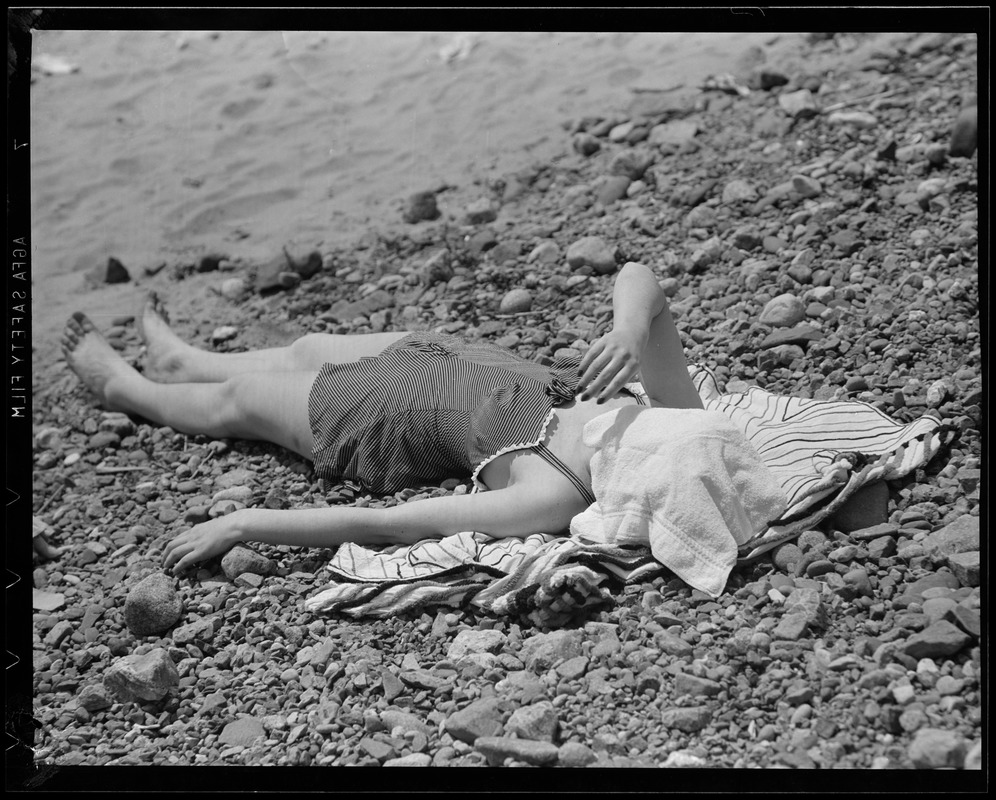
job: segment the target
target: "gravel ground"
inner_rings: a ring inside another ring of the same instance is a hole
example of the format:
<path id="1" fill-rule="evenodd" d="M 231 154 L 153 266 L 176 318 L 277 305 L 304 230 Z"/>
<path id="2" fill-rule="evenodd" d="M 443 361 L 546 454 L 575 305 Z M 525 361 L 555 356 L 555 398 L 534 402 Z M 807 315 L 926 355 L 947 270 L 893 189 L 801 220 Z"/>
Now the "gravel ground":
<path id="1" fill-rule="evenodd" d="M 908 479 L 868 491 L 849 515 L 735 572 L 724 595 L 712 600 L 663 572 L 651 582 L 616 588 L 614 605 L 555 632 L 447 609 L 382 622 L 307 617 L 301 601 L 324 586 L 328 551 L 258 546 L 263 564 L 211 563 L 189 579 L 139 582 L 157 573 L 163 545 L 191 523 L 247 505 L 393 504 L 456 490 L 457 481 L 382 498 L 349 485 L 321 486 L 303 460 L 264 444 L 208 441 L 98 410 L 63 362 L 36 369 L 34 419 L 35 517 L 63 554 L 34 564 L 34 713 L 38 765 L 330 765 L 930 769 L 982 767 L 979 535 L 982 379 L 978 313 L 978 158 L 949 156 L 952 126 L 976 91 L 976 38 L 929 33 L 887 46 L 870 36 L 811 37 L 793 62 L 754 65 L 750 95 L 710 91 L 635 94 L 628 114 L 565 122 L 565 154 L 494 182 L 432 190 L 441 216 L 431 220 L 433 203 L 399 198 L 396 213 L 349 248 L 251 265 L 219 258 L 167 265 L 160 280 L 213 287 L 213 318 L 175 321 L 180 334 L 221 352 L 282 343 L 300 333 L 432 329 L 491 339 L 528 357 L 547 358 L 585 350 L 609 322 L 612 273 L 628 259 L 657 269 L 691 359 L 712 366 L 731 389 L 743 382 L 802 397 L 864 399 L 901 421 L 934 411 L 961 431 L 950 450 Z M 108 336 L 128 358 L 139 358 L 133 318 L 122 317 Z"/>

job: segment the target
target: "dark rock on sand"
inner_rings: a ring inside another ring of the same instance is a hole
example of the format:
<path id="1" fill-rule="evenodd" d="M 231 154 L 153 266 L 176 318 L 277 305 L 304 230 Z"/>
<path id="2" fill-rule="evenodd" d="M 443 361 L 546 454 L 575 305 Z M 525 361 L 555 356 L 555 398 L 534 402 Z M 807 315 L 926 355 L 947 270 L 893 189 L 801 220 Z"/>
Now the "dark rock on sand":
<path id="1" fill-rule="evenodd" d="M 599 151 L 601 147 L 601 143 L 598 138 L 589 133 L 577 133 L 572 140 L 573 149 L 583 156 L 590 156 Z"/>
<path id="2" fill-rule="evenodd" d="M 751 77 L 751 82 L 753 86 L 764 91 L 768 91 L 774 88 L 785 85 L 789 83 L 789 78 L 783 73 L 774 69 L 761 67 L 757 69 Z"/>
<path id="3" fill-rule="evenodd" d="M 226 255 L 211 253 L 200 258 L 195 266 L 195 271 L 201 273 L 217 271 L 221 262 L 226 259 Z"/>
<path id="4" fill-rule="evenodd" d="M 104 282 L 108 284 L 126 283 L 130 281 L 130 274 L 124 265 L 116 258 L 110 256 L 104 271 Z"/>
<path id="5" fill-rule="evenodd" d="M 403 220 L 411 225 L 423 221 L 431 221 L 439 218 L 440 212 L 437 206 L 436 194 L 432 191 L 424 191 L 413 194 L 409 199 L 407 206 L 403 214 Z"/>

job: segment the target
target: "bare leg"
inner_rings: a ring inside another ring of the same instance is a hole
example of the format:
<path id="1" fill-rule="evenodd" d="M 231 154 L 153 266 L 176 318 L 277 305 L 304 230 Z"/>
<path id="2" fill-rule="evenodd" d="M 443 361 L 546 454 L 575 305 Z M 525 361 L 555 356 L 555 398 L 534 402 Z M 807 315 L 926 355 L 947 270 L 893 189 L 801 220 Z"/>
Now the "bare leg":
<path id="1" fill-rule="evenodd" d="M 307 334 L 288 346 L 238 353 L 216 353 L 199 349 L 182 341 L 170 328 L 164 308 L 156 296 L 152 295 L 142 314 L 142 334 L 147 346 L 145 375 L 158 383 L 186 383 L 221 382 L 240 374 L 309 371 L 317 371 L 326 363 L 348 363 L 366 356 L 375 356 L 406 334 L 402 332 L 352 335 Z"/>
<path id="2" fill-rule="evenodd" d="M 237 438 L 270 441 L 310 459 L 313 445 L 307 402 L 316 372 L 284 372 L 277 381 L 267 373 L 243 373 L 219 383 L 161 384 L 152 382 L 133 369 L 111 348 L 85 315 L 77 313 L 68 321 L 63 338 L 63 351 L 70 366 L 108 408 L 136 414 L 186 433 L 203 434 L 217 438 Z"/>

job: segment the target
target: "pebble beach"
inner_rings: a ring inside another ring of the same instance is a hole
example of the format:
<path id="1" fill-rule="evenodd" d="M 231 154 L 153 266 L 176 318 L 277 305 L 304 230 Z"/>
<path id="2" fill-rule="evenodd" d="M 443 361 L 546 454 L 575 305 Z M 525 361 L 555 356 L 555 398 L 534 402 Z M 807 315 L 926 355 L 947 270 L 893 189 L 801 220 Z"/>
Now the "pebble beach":
<path id="1" fill-rule="evenodd" d="M 305 183 L 306 213 L 265 212 L 283 179 L 261 163 L 233 167 L 232 186 L 198 162 L 167 189 L 165 173 L 120 191 L 177 208 L 161 215 L 154 234 L 123 226 L 99 234 L 100 205 L 95 206 L 77 260 L 50 279 L 50 318 L 37 325 L 32 383 L 33 530 L 59 553 L 35 558 L 32 569 L 34 764 L 41 767 L 152 766 L 677 768 L 684 770 L 952 770 L 951 787 L 983 775 L 983 666 L 980 542 L 982 390 L 977 136 L 978 42 L 969 33 L 853 34 L 785 34 L 747 40 L 679 85 L 618 67 L 599 109 L 563 116 L 539 144 L 474 162 L 395 164 L 399 177 L 370 201 L 348 169 L 342 197 Z M 142 365 L 135 313 L 150 288 L 165 298 L 177 334 L 200 347 L 228 352 L 283 345 L 308 332 L 355 333 L 428 329 L 492 341 L 531 359 L 581 355 L 610 324 L 612 277 L 627 260 L 651 266 L 668 297 L 690 361 L 710 366 L 727 392 L 753 385 L 800 398 L 860 400 L 903 422 L 931 413 L 958 431 L 949 449 L 907 478 L 873 486 L 824 525 L 736 569 L 718 599 L 691 589 L 669 573 L 612 589 L 613 602 L 557 630 L 450 607 L 384 620 L 308 615 L 302 601 L 326 586 L 329 551 L 259 545 L 238 549 L 178 581 L 161 573 L 160 558 L 169 539 L 198 522 L 249 506 L 392 505 L 468 489 L 460 478 L 383 497 L 316 479 L 308 462 L 266 443 L 206 440 L 98 408 L 57 351 L 57 332 L 69 311 L 84 309 L 127 361 Z M 286 75 L 246 69 L 249 102 L 217 90 L 218 130 L 196 144 L 226 159 L 224 136 L 251 137 L 281 116 L 257 117 Z M 36 195 L 36 225 L 53 222 L 63 248 L 91 198 Z M 452 70 L 488 56 L 490 41 L 440 36 L 432 55 Z M 167 42 L 184 59 L 214 46 L 239 48 L 225 32 Z M 143 154 L 120 153 L 111 182 L 144 175 Z M 120 124 L 148 137 L 135 118 L 146 99 L 122 99 Z M 36 107 L 46 108 L 46 87 L 77 76 L 38 70 Z M 317 70 L 322 45 L 301 41 L 299 66 Z M 265 187 L 219 212 L 257 174 Z M 176 192 L 190 193 L 201 212 L 184 215 Z"/>

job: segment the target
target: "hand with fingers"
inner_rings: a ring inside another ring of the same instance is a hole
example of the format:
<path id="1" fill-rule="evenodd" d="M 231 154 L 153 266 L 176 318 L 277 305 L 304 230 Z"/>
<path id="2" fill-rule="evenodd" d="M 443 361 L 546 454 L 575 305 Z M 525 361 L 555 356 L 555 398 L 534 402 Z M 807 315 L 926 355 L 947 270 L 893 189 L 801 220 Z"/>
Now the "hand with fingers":
<path id="1" fill-rule="evenodd" d="M 175 575 L 179 575 L 194 565 L 226 552 L 233 546 L 241 541 L 242 528 L 240 511 L 236 511 L 232 513 L 195 526 L 174 538 L 166 547 L 163 554 L 163 565 L 165 570 L 170 571 Z"/>
<path id="2" fill-rule="evenodd" d="M 639 370 L 640 358 L 648 338 L 646 332 L 618 328 L 614 328 L 591 345 L 581 362 L 579 371 L 580 377 L 578 384 L 579 399 L 585 400 L 595 397 L 600 404 L 615 396 L 625 384 L 633 380 Z"/>

